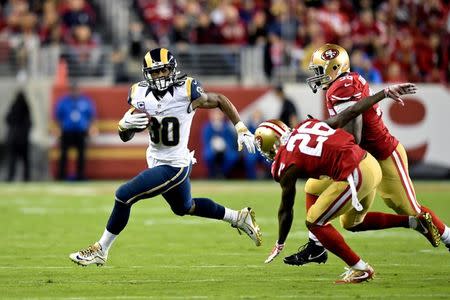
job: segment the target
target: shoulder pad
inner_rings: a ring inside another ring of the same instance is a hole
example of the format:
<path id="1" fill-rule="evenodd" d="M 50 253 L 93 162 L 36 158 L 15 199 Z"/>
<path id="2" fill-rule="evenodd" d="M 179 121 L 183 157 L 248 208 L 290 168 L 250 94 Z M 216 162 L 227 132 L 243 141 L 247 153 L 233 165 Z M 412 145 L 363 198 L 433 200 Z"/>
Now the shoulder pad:
<path id="1" fill-rule="evenodd" d="M 186 85 L 187 93 L 188 97 L 191 101 L 196 99 L 200 97 L 204 92 L 204 91 L 200 82 L 194 78 L 190 77 L 187 77 L 186 80 Z"/>
<path id="2" fill-rule="evenodd" d="M 142 87 L 145 86 L 140 84 L 145 83 L 147 83 L 144 81 L 142 81 L 138 83 L 135 83 L 130 87 L 128 95 L 128 99 L 127 100 L 128 104 L 131 104 L 131 101 L 138 87 Z"/>

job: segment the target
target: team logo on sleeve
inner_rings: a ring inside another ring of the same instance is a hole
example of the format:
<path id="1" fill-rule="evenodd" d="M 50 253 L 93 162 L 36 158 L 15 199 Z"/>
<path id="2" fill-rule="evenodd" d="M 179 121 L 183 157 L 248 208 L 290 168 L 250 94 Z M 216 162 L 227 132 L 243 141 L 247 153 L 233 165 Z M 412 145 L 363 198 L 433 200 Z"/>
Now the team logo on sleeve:
<path id="1" fill-rule="evenodd" d="M 197 86 L 196 89 L 199 94 L 203 94 L 204 92 L 203 88 L 201 86 Z"/>
<path id="2" fill-rule="evenodd" d="M 321 58 L 324 60 L 331 60 L 335 58 L 339 55 L 339 51 L 337 49 L 331 48 L 322 53 Z"/>

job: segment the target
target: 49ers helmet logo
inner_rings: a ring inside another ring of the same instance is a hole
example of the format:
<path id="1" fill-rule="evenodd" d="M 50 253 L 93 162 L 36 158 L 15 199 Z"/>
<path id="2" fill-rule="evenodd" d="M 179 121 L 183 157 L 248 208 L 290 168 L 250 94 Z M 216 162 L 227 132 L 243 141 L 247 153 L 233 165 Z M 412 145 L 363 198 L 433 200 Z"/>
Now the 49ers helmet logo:
<path id="1" fill-rule="evenodd" d="M 337 49 L 331 48 L 322 53 L 321 58 L 324 60 L 331 60 L 335 58 L 339 55 L 339 51 Z"/>

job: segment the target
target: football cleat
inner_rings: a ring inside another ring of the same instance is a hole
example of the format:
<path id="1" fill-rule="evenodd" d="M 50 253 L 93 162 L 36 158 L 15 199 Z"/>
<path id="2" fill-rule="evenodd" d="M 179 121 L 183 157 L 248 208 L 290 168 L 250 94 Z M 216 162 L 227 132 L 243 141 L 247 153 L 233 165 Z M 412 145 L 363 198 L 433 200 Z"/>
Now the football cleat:
<path id="1" fill-rule="evenodd" d="M 447 247 L 450 252 L 450 244 L 446 244 L 445 246 Z"/>
<path id="2" fill-rule="evenodd" d="M 254 242 L 256 246 L 260 246 L 262 242 L 261 234 L 259 226 L 256 224 L 254 211 L 248 207 L 240 210 L 238 216 L 237 223 L 231 226 L 238 229 L 239 234 L 242 234 L 241 230 L 245 232 Z"/>
<path id="3" fill-rule="evenodd" d="M 428 213 L 420 213 L 415 217 L 417 221 L 418 226 L 414 229 L 419 232 L 426 237 L 433 247 L 438 247 L 440 243 L 440 235 L 438 230 L 432 221 L 432 216 Z"/>
<path id="4" fill-rule="evenodd" d="M 336 284 L 360 283 L 366 281 L 368 281 L 374 278 L 375 272 L 373 268 L 369 265 L 367 263 L 366 268 L 367 269 L 361 270 L 350 268 L 345 267 L 346 271 L 341 275 L 342 278 L 335 281 Z"/>
<path id="5" fill-rule="evenodd" d="M 71 253 L 69 256 L 71 260 L 79 265 L 84 266 L 86 266 L 92 264 L 96 264 L 97 266 L 101 266 L 105 264 L 107 259 L 107 254 L 102 251 L 101 245 L 97 242 L 92 245 L 91 245 L 87 248 L 74 253 Z"/>
<path id="6" fill-rule="evenodd" d="M 322 263 L 326 263 L 328 257 L 327 250 L 322 246 L 317 246 L 313 239 L 309 239 L 309 241 L 298 249 L 298 252 L 292 255 L 285 257 L 283 261 L 287 264 L 292 265 L 296 265 L 298 266 L 313 262 L 320 264 Z"/>

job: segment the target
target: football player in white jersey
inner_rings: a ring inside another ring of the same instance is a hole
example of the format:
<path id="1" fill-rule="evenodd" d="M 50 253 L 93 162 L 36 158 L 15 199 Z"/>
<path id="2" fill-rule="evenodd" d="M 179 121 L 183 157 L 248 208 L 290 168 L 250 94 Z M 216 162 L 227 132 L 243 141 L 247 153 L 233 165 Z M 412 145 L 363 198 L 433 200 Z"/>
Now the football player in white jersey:
<path id="1" fill-rule="evenodd" d="M 176 58 L 166 48 L 157 48 L 146 53 L 143 62 L 143 75 L 145 80 L 131 86 L 128 101 L 131 107 L 119 122 L 118 130 L 120 138 L 125 142 L 133 138 L 135 132 L 149 129 L 149 145 L 147 151 L 148 168 L 118 188 L 115 194 L 115 204 L 103 234 L 97 242 L 84 249 L 69 255 L 70 259 L 76 263 L 84 266 L 92 264 L 102 265 L 106 262 L 109 250 L 113 242 L 126 225 L 128 221 L 132 204 L 140 200 L 162 195 L 176 215 L 193 215 L 208 218 L 223 220 L 230 223 L 234 227 L 245 232 L 259 247 L 261 243 L 261 234 L 255 219 L 253 210 L 247 207 L 238 211 L 227 208 L 207 198 L 192 198 L 189 177 L 194 159 L 187 146 L 193 117 L 197 108 L 220 108 L 235 126 L 237 134 L 238 149 L 242 151 L 243 145 L 251 153 L 255 153 L 254 136 L 240 119 L 238 112 L 228 98 L 221 94 L 205 92 L 198 81 L 190 77 L 178 75 Z"/>

